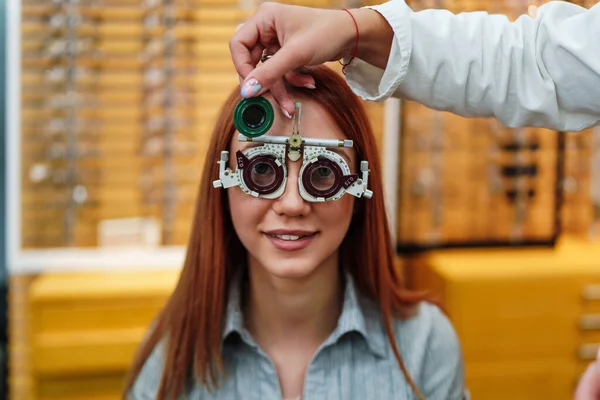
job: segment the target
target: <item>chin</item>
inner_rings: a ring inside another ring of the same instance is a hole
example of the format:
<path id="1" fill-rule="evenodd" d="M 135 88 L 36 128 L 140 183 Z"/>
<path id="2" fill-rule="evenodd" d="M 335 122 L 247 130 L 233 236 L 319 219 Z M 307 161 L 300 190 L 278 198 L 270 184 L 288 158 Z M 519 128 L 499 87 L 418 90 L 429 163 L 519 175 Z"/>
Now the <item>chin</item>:
<path id="1" fill-rule="evenodd" d="M 334 247 L 325 246 L 325 248 L 318 242 L 329 238 L 324 238 L 319 235 L 315 237 L 307 239 L 307 243 L 288 243 L 278 242 L 263 235 L 261 242 L 253 242 L 254 246 L 248 246 L 247 249 L 252 249 L 249 254 L 259 275 L 268 276 L 279 279 L 290 279 L 301 280 L 309 278 L 324 271 L 331 266 L 337 267 L 337 253 Z"/>
<path id="2" fill-rule="evenodd" d="M 313 261 L 290 258 L 280 259 L 273 257 L 263 263 L 261 263 L 266 273 L 275 277 L 282 279 L 303 279 L 308 277 L 314 273 L 317 269 L 318 264 Z"/>

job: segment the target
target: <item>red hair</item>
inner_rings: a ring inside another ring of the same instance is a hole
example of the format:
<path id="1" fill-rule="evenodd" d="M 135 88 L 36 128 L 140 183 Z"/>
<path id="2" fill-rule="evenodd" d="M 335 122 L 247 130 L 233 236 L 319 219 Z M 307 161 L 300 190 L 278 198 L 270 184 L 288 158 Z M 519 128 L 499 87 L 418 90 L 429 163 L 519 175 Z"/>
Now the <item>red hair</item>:
<path id="1" fill-rule="evenodd" d="M 131 389 L 146 360 L 160 341 L 167 338 L 166 357 L 157 400 L 175 399 L 181 394 L 191 373 L 208 388 L 215 386 L 220 374 L 224 373 L 221 349 L 222 328 L 225 320 L 228 285 L 234 275 L 236 265 L 245 265 L 247 253 L 235 233 L 226 205 L 227 190 L 213 188 L 212 183 L 219 175 L 218 161 L 222 150 L 228 149 L 235 132 L 232 115 L 236 104 L 242 99 L 236 88 L 223 104 L 214 127 L 202 174 L 185 261 L 177 286 L 155 321 L 153 327 L 139 349 L 129 375 L 126 391 Z M 424 294 L 410 291 L 405 288 L 401 273 L 395 264 L 395 254 L 386 216 L 381 177 L 381 166 L 376 143 L 365 107 L 339 74 L 323 65 L 305 69 L 316 80 L 316 89 L 293 89 L 309 96 L 327 111 L 347 138 L 353 140 L 358 160 L 368 160 L 370 168 L 369 188 L 373 193 L 372 199 L 360 199 L 359 211 L 354 214 L 347 234 L 340 248 L 340 263 L 352 276 L 360 293 L 378 303 L 383 317 L 388 338 L 403 374 L 419 398 L 423 397 L 407 372 L 395 341 L 391 318 L 408 318 L 416 304 L 425 299 Z"/>

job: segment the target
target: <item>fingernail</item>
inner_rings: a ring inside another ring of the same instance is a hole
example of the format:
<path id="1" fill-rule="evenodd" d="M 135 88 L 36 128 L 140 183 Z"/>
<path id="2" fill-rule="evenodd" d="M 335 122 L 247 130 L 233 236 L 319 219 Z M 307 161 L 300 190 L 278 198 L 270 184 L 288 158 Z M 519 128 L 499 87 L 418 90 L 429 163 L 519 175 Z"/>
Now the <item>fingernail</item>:
<path id="1" fill-rule="evenodd" d="M 240 93 L 242 97 L 246 98 L 254 96 L 254 95 L 260 91 L 262 87 L 257 80 L 253 78 L 246 82 L 241 89 Z"/>
<path id="2" fill-rule="evenodd" d="M 315 85 L 308 83 L 310 84 L 305 84 L 304 87 L 310 89 L 315 89 L 316 87 Z"/>
<path id="3" fill-rule="evenodd" d="M 282 112 L 287 118 L 291 118 L 291 116 L 287 110 L 285 110 L 282 106 L 281 108 Z"/>

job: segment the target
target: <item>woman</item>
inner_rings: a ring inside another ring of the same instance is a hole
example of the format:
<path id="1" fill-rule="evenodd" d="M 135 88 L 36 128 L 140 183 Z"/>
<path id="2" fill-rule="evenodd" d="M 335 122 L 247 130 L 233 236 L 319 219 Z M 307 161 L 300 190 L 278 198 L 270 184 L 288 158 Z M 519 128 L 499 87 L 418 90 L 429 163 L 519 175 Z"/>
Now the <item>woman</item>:
<path id="1" fill-rule="evenodd" d="M 305 71 L 315 81 L 317 89 L 290 89 L 302 104 L 301 131 L 303 138 L 353 140 L 353 148 L 336 149 L 354 174 L 358 173 L 360 160 L 369 160 L 369 198 L 356 198 L 346 194 L 336 201 L 308 202 L 299 190 L 300 161 L 287 160 L 287 181 L 282 195 L 272 199 L 250 196 L 237 187 L 213 189 L 213 181 L 223 175 L 217 162 L 223 149 L 232 154 L 248 153 L 253 145 L 238 140 L 232 119 L 235 107 L 242 98 L 235 89 L 220 111 L 212 136 L 203 173 L 186 260 L 177 287 L 151 329 L 136 358 L 127 389 L 129 399 L 255 399 L 375 399 L 461 399 L 463 394 L 463 363 L 456 334 L 446 317 L 424 295 L 406 290 L 396 265 L 386 217 L 376 144 L 363 106 L 337 73 L 321 65 Z M 268 135 L 288 135 L 292 130 L 292 121 L 278 111 Z M 229 168 L 234 171 L 236 157 L 230 157 Z"/>

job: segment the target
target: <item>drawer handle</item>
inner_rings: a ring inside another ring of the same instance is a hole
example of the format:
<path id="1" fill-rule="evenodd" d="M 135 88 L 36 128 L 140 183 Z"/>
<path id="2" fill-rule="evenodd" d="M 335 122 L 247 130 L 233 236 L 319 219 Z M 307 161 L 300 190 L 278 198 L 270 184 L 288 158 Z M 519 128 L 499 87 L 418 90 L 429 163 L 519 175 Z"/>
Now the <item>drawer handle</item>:
<path id="1" fill-rule="evenodd" d="M 600 300 L 600 285 L 586 285 L 588 286 L 584 287 L 583 294 L 583 298 L 586 300 Z"/>
<path id="2" fill-rule="evenodd" d="M 579 325 L 582 330 L 600 330 L 600 314 L 587 314 L 581 316 Z"/>
<path id="3" fill-rule="evenodd" d="M 600 347 L 600 343 L 590 343 L 588 344 L 584 344 L 579 347 L 578 356 L 579 354 L 579 359 L 583 361 L 591 361 L 596 360 L 597 356 L 598 350 Z"/>

